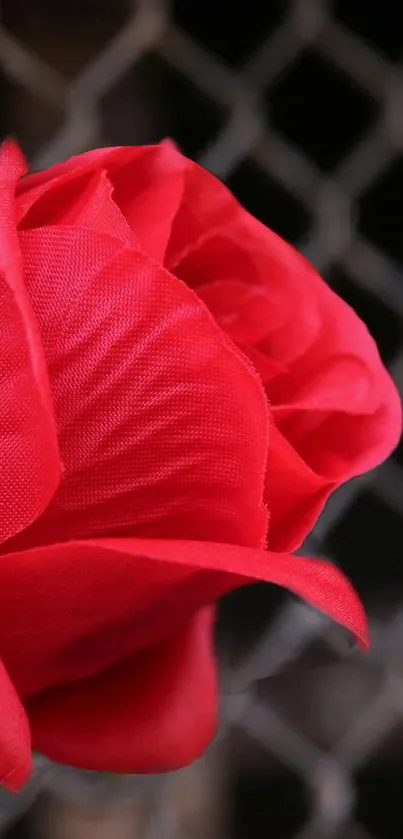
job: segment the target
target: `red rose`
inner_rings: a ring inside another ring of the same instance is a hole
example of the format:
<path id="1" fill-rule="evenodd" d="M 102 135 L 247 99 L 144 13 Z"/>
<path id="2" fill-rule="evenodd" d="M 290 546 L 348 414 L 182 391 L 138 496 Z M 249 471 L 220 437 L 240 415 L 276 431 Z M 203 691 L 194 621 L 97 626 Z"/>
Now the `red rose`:
<path id="1" fill-rule="evenodd" d="M 214 601 L 225 592 L 259 578 L 286 586 L 349 627 L 365 644 L 366 624 L 360 604 L 345 578 L 328 563 L 292 557 L 287 551 L 295 548 L 312 526 L 329 493 L 343 481 L 381 461 L 396 443 L 400 428 L 400 403 L 368 332 L 349 307 L 336 297 L 297 253 L 248 215 L 220 183 L 165 143 L 156 147 L 106 149 L 83 154 L 47 171 L 20 179 L 25 167 L 15 146 L 5 144 L 0 159 L 1 402 L 0 635 L 0 779 L 10 790 L 19 788 L 29 773 L 31 745 L 53 759 L 81 767 L 120 772 L 165 771 L 194 760 L 214 734 L 216 702 L 215 664 L 211 644 Z"/>

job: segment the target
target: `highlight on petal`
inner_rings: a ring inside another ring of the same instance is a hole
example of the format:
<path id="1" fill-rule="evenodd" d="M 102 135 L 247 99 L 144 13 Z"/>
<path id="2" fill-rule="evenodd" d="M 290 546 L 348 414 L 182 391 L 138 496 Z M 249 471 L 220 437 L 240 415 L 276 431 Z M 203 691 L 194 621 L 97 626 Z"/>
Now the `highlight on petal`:
<path id="1" fill-rule="evenodd" d="M 216 668 L 212 648 L 212 627 L 214 612 L 209 608 L 201 611 L 175 635 L 158 645 L 134 656 L 97 676 L 35 697 L 27 706 L 31 725 L 34 748 L 56 761 L 87 769 L 112 772 L 131 773 L 166 772 L 186 766 L 200 756 L 214 736 L 217 716 Z"/>
<path id="2" fill-rule="evenodd" d="M 1 370 L 0 439 L 0 544 L 25 528 L 43 512 L 58 486 L 61 469 L 51 394 L 42 344 L 37 322 L 24 280 L 20 250 L 14 219 L 14 194 L 17 181 L 24 171 L 24 165 L 18 150 L 12 143 L 5 143 L 0 150 L 0 341 Z"/>
<path id="3" fill-rule="evenodd" d="M 32 768 L 31 745 L 31 738 L 29 724 L 24 709 L 12 683 L 1 661 L 0 662 L 0 784 L 11 792 L 18 792 L 30 776 Z"/>
<path id="4" fill-rule="evenodd" d="M 108 534 L 187 538 L 261 546 L 266 542 L 267 514 L 262 501 L 269 431 L 267 404 L 261 383 L 253 369 L 220 329 L 196 294 L 133 246 L 123 246 L 117 240 L 91 231 L 59 227 L 21 231 L 20 238 L 30 295 L 40 327 L 54 397 L 60 445 L 65 471 L 59 491 L 45 514 L 8 549 L 23 549 L 38 544 Z"/>

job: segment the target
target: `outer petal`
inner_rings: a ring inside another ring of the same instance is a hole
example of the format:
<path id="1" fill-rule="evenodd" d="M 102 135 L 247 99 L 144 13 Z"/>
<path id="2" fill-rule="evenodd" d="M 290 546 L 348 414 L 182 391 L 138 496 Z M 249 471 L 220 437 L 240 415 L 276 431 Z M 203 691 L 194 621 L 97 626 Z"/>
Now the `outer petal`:
<path id="1" fill-rule="evenodd" d="M 0 152 L 0 353 L 1 361 L 0 414 L 0 543 L 22 530 L 42 513 L 57 488 L 61 470 L 51 396 L 41 338 L 36 319 L 23 280 L 21 258 L 14 217 L 14 193 L 17 180 L 24 171 L 24 165 L 16 147 L 5 143 Z"/>
<path id="2" fill-rule="evenodd" d="M 232 589 L 260 580 L 285 586 L 344 625 L 365 644 L 367 628 L 363 610 L 352 588 L 342 574 L 329 563 L 224 544 L 145 539 L 103 539 L 84 542 L 68 542 L 4 556 L 0 564 L 0 603 L 1 609 L 0 644 L 3 660 L 20 695 L 27 699 L 51 687 L 87 679 L 142 650 L 160 642 L 182 628 L 198 610 Z"/>
<path id="3" fill-rule="evenodd" d="M 32 768 L 30 727 L 24 709 L 12 683 L 1 661 L 0 663 L 0 784 L 13 793 L 18 791 L 28 779 Z"/>
<path id="4" fill-rule="evenodd" d="M 173 770 L 189 764 L 199 756 L 214 736 L 217 712 L 216 668 L 212 651 L 212 634 L 213 610 L 205 609 L 198 614 L 172 638 L 84 682 L 47 692 L 28 703 L 28 712 L 33 734 L 33 747 L 54 760 L 79 767 L 101 771 L 129 773 L 163 772 Z"/>
<path id="5" fill-rule="evenodd" d="M 88 231 L 62 226 L 20 232 L 28 290 L 40 325 L 53 391 L 65 473 L 58 494 L 45 514 L 12 545 L 15 550 L 42 543 L 107 534 L 145 535 L 206 539 L 258 546 L 265 543 L 267 520 L 262 499 L 267 449 L 268 423 L 266 398 L 256 374 L 222 332 L 195 293 L 131 245 L 125 247 L 117 240 Z"/>

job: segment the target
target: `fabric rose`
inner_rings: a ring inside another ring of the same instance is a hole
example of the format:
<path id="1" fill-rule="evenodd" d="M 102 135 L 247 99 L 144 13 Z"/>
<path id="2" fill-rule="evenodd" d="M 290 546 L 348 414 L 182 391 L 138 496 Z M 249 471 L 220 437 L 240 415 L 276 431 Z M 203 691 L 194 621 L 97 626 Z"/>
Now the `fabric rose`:
<path id="1" fill-rule="evenodd" d="M 314 523 L 330 492 L 344 481 L 373 467 L 387 456 L 399 437 L 401 417 L 398 396 L 364 325 L 296 252 L 245 212 L 220 182 L 184 157 L 168 141 L 160 146 L 95 150 L 24 178 L 25 164 L 13 143 L 3 145 L 0 161 L 0 346 L 1 350 L 0 455 L 0 608 L 0 781 L 11 790 L 19 789 L 30 772 L 31 747 L 60 762 L 90 769 L 139 773 L 171 770 L 195 760 L 214 735 L 217 702 L 216 667 L 212 644 L 214 604 L 223 593 L 259 579 L 285 586 L 348 627 L 366 645 L 366 621 L 360 603 L 344 576 L 327 562 L 291 556 Z"/>

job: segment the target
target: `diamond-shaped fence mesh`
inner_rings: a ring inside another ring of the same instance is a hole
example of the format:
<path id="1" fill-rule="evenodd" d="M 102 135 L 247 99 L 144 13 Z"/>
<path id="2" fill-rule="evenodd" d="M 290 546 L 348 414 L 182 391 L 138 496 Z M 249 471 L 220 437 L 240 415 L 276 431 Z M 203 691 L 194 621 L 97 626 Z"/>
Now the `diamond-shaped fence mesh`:
<path id="1" fill-rule="evenodd" d="M 0 133 L 17 136 L 33 167 L 41 167 L 93 146 L 155 142 L 170 135 L 182 150 L 221 177 L 256 216 L 299 247 L 368 324 L 399 387 L 403 389 L 403 69 L 403 5 L 396 0 L 371 5 L 365 0 L 271 0 L 262 4 L 241 2 L 228 8 L 217 0 L 146 0 L 135 2 L 92 0 L 3 0 L 0 30 Z M 218 635 L 223 681 L 222 726 L 217 741 L 199 764 L 149 787 L 139 779 L 125 792 L 132 805 L 131 835 L 159 839 L 201 839 L 206 836 L 233 839 L 332 839 L 402 839 L 403 819 L 403 446 L 387 463 L 363 479 L 352 482 L 331 499 L 306 549 L 334 560 L 350 575 L 364 599 L 372 620 L 372 652 L 364 658 L 348 647 L 343 633 L 316 612 L 267 586 L 257 586 L 229 598 L 222 606 Z M 52 778 L 53 796 L 66 795 L 76 781 Z M 135 797 L 146 808 L 146 816 L 133 805 Z"/>

